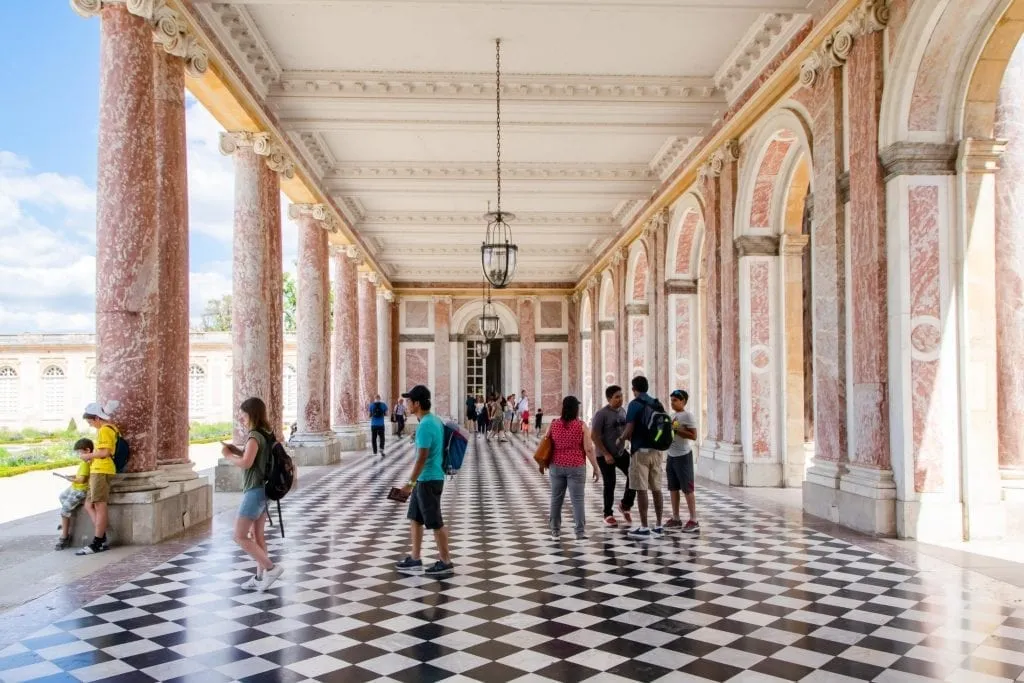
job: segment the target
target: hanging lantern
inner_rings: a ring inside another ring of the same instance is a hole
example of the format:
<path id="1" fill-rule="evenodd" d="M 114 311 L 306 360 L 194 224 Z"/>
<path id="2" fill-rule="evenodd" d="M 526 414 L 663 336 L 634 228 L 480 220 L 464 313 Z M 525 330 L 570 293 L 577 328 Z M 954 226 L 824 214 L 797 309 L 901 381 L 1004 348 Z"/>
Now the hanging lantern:
<path id="1" fill-rule="evenodd" d="M 497 151 L 496 156 L 497 198 L 496 211 L 489 211 L 485 216 L 488 222 L 484 241 L 481 247 L 482 268 L 485 277 L 492 286 L 499 289 L 507 287 L 511 282 L 516 272 L 518 248 L 512 241 L 511 229 L 506 221 L 514 219 L 514 215 L 508 212 L 503 212 L 501 206 L 501 81 L 500 38 L 496 42 L 496 111 Z"/>
<path id="2" fill-rule="evenodd" d="M 490 353 L 490 345 L 489 341 L 482 339 L 477 339 L 474 343 L 474 351 L 476 356 L 481 359 L 487 359 Z"/>
<path id="3" fill-rule="evenodd" d="M 496 314 L 493 304 L 488 300 L 483 309 L 483 313 L 479 320 L 480 333 L 484 336 L 485 340 L 490 341 L 500 336 L 501 332 L 500 318 Z"/>

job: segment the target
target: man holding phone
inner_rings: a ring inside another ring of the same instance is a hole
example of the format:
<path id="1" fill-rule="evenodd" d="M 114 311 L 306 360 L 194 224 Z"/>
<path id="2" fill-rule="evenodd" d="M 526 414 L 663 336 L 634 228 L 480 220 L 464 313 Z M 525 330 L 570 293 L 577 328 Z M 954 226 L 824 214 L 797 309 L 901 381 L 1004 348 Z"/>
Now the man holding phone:
<path id="1" fill-rule="evenodd" d="M 445 577 L 454 574 L 454 567 L 450 557 L 448 533 L 442 517 L 441 500 L 445 477 L 443 466 L 444 424 L 431 411 L 431 395 L 429 389 L 421 384 L 401 396 L 409 402 L 409 409 L 419 420 L 415 438 L 418 453 L 418 457 L 409 480 L 402 489 L 403 494 L 410 497 L 408 515 L 410 522 L 411 554 L 395 565 L 398 572 L 436 577 Z M 430 567 L 424 569 L 421 554 L 424 527 L 433 531 L 440 559 Z"/>

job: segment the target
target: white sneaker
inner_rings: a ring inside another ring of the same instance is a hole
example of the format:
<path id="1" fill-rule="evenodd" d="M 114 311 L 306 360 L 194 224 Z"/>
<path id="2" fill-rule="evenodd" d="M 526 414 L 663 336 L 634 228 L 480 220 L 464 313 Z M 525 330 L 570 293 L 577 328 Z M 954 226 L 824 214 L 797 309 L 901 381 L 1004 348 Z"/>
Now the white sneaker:
<path id="1" fill-rule="evenodd" d="M 260 578 L 255 574 L 239 586 L 244 590 L 253 591 L 258 590 L 260 582 Z"/>
<path id="2" fill-rule="evenodd" d="M 276 564 L 273 568 L 264 572 L 264 575 L 262 580 L 258 582 L 258 588 L 259 592 L 264 592 L 268 590 L 281 575 L 284 569 L 281 564 Z"/>

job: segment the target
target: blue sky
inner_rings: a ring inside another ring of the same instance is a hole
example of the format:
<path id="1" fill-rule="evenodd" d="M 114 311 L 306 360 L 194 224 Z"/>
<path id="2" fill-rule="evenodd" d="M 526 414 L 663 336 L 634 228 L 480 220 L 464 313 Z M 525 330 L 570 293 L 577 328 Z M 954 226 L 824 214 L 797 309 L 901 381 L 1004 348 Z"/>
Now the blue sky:
<path id="1" fill-rule="evenodd" d="M 0 333 L 94 331 L 95 249 L 95 194 L 97 147 L 99 19 L 80 19 L 63 0 L 5 3 L 0 28 L 0 92 L 5 100 L 0 107 Z M 187 104 L 189 160 L 191 312 L 197 318 L 206 300 L 231 292 L 232 161 L 220 155 L 216 142 L 221 126 L 191 97 Z M 298 244 L 294 226 L 285 219 L 284 232 L 285 268 L 292 271 Z"/>

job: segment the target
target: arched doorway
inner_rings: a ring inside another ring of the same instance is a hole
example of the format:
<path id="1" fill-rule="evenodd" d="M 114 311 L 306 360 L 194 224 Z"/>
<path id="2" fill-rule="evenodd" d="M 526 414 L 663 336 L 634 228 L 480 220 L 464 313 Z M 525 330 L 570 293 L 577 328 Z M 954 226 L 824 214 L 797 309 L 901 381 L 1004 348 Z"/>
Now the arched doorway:
<path id="1" fill-rule="evenodd" d="M 660 388 L 655 386 L 655 374 L 649 365 L 652 358 L 652 336 L 650 328 L 651 275 L 646 247 L 640 239 L 631 246 L 628 257 L 626 284 L 626 340 L 628 351 L 628 366 L 627 377 L 623 377 L 624 382 L 640 375 L 647 377 L 652 395 L 655 395 Z"/>
<path id="2" fill-rule="evenodd" d="M 811 183 L 811 156 L 808 124 L 794 111 L 784 107 L 767 118 L 747 146 L 737 209 L 737 246 L 740 294 L 741 438 L 744 460 L 743 485 L 802 487 L 810 449 L 813 453 L 813 370 L 810 363 L 812 331 L 810 312 L 809 212 L 805 211 Z"/>
<path id="3" fill-rule="evenodd" d="M 596 409 L 594 405 L 593 350 L 593 331 L 592 326 L 593 314 L 592 305 L 589 293 L 585 292 L 582 297 L 580 305 L 580 324 L 581 372 L 582 384 L 581 388 L 583 408 L 583 414 L 587 420 L 593 415 Z"/>
<path id="4" fill-rule="evenodd" d="M 613 278 L 610 271 L 606 271 L 601 275 L 600 294 L 600 306 L 598 320 L 598 332 L 600 344 L 600 357 L 601 379 L 602 385 L 599 389 L 603 391 L 606 387 L 619 382 L 618 360 L 618 348 L 616 326 L 618 303 Z"/>
<path id="5" fill-rule="evenodd" d="M 700 339 L 703 317 L 701 306 L 702 271 L 704 240 L 704 209 L 696 193 L 688 193 L 673 207 L 665 263 L 667 302 L 669 380 L 671 385 L 666 391 L 683 388 L 690 395 L 689 410 L 697 416 L 698 434 L 702 435 L 706 424 L 707 400 L 703 386 L 702 359 Z"/>
<path id="6" fill-rule="evenodd" d="M 451 329 L 455 339 L 452 343 L 453 372 L 452 387 L 458 387 L 457 400 L 453 400 L 453 412 L 457 410 L 460 420 L 465 420 L 465 398 L 469 395 L 475 396 L 496 393 L 506 395 L 519 392 L 521 361 L 518 320 L 516 316 L 505 303 L 497 300 L 492 302 L 501 324 L 501 335 L 489 343 L 489 353 L 485 359 L 478 356 L 473 340 L 479 336 L 479 319 L 482 311 L 480 301 L 465 304 L 452 315 Z"/>

